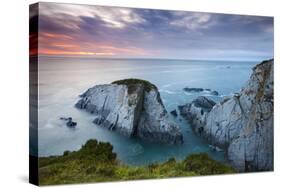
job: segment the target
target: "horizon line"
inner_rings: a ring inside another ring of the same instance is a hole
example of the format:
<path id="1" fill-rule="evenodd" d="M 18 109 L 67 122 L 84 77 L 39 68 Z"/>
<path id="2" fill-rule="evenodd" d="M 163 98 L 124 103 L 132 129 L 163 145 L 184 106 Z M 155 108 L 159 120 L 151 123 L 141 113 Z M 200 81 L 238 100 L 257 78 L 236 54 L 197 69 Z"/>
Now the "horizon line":
<path id="1" fill-rule="evenodd" d="M 125 59 L 144 60 L 174 60 L 183 61 L 187 60 L 200 61 L 204 60 L 207 61 L 231 61 L 235 62 L 240 61 L 245 61 L 249 62 L 260 61 L 271 59 L 275 58 L 274 57 L 270 57 L 261 59 L 211 59 L 201 58 L 203 59 L 197 58 L 173 58 L 155 57 L 102 57 L 84 56 L 63 56 L 45 55 L 33 55 L 29 57 L 40 57 L 59 58 L 74 58 L 97 59 L 101 60 L 101 59 L 105 60 L 110 59 L 112 60 L 117 59 L 115 60 L 121 59 L 125 60 Z"/>

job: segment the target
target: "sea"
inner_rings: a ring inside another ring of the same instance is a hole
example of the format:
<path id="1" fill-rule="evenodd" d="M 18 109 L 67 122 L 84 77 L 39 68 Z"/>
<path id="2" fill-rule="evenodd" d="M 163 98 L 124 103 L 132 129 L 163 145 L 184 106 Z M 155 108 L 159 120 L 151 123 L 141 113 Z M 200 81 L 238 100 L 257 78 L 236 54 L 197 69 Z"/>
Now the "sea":
<path id="1" fill-rule="evenodd" d="M 205 96 L 217 102 L 221 100 L 226 96 L 230 96 L 239 91 L 248 80 L 253 68 L 259 62 L 239 61 L 218 61 L 196 60 L 154 59 L 114 59 L 66 57 L 55 57 L 39 56 L 39 91 L 38 136 L 38 148 L 39 156 L 62 155 L 65 150 L 73 151 L 79 150 L 86 141 L 90 139 L 111 143 L 121 163 L 129 165 L 147 165 L 153 163 L 159 163 L 167 160 L 172 157 L 181 160 L 192 154 L 204 152 L 208 153 L 213 159 L 223 162 L 225 162 L 225 151 L 215 151 L 212 146 L 203 139 L 194 134 L 191 127 L 188 122 L 181 117 L 170 117 L 175 123 L 179 125 L 183 134 L 184 144 L 180 145 L 168 145 L 145 142 L 137 138 L 128 138 L 93 124 L 94 115 L 74 107 L 75 103 L 79 100 L 79 95 L 89 88 L 99 84 L 107 84 L 117 80 L 129 78 L 137 78 L 147 80 L 156 85 L 159 91 L 164 104 L 168 112 L 177 109 L 177 105 L 182 105 L 187 103 L 199 96 Z M 214 97 L 207 91 L 197 93 L 183 91 L 185 87 L 203 88 L 218 91 L 219 95 Z M 60 120 L 60 117 L 71 117 L 78 125 L 74 128 L 70 128 L 66 126 L 64 121 Z"/>

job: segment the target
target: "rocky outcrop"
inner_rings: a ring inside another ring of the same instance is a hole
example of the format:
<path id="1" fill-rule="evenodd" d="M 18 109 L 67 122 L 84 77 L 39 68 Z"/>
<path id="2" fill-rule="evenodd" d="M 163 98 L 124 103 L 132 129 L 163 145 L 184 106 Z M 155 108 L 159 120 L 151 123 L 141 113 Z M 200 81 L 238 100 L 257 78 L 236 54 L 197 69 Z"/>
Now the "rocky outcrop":
<path id="1" fill-rule="evenodd" d="M 120 133 L 123 135 L 130 137 L 138 137 L 145 140 L 168 144 L 180 144 L 184 141 L 179 127 L 171 121 L 167 112 L 163 104 L 156 86 L 146 81 L 137 79 L 127 79 L 114 82 L 110 84 L 93 86 L 80 96 L 82 98 L 74 105 L 78 108 L 83 109 L 98 116 L 94 121 L 94 123 Z"/>
<path id="2" fill-rule="evenodd" d="M 67 126 L 70 127 L 76 127 L 77 123 L 77 122 L 72 121 L 72 117 L 64 118 L 66 117 L 62 117 L 59 119 L 65 121 Z"/>
<path id="3" fill-rule="evenodd" d="M 208 94 L 213 95 L 218 96 L 219 95 L 218 91 L 213 90 L 209 89 L 199 88 L 190 87 L 186 87 L 182 89 L 186 92 L 198 93 L 203 92 L 210 93 Z"/>
<path id="4" fill-rule="evenodd" d="M 189 104 L 180 107 L 180 114 L 184 117 L 191 123 L 194 130 L 206 138 L 210 143 L 212 145 L 225 149 L 227 153 L 227 157 L 231 165 L 239 171 L 264 171 L 273 170 L 273 60 L 269 60 L 261 63 L 253 68 L 253 73 L 244 88 L 233 96 L 225 99 L 211 108 L 205 109 L 206 105 L 203 105 L 195 101 Z"/>

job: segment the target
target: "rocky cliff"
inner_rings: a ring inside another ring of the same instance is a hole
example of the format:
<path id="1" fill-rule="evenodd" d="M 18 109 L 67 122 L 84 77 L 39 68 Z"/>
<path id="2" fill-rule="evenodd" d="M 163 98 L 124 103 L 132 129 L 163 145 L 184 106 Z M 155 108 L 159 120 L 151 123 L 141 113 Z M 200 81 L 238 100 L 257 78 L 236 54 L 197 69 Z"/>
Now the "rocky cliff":
<path id="1" fill-rule="evenodd" d="M 116 81 L 111 84 L 93 86 L 80 96 L 82 98 L 74 105 L 78 108 L 83 109 L 97 116 L 93 122 L 110 130 L 119 132 L 123 135 L 130 137 L 138 137 L 145 140 L 168 144 L 180 144 L 184 141 L 179 127 L 170 120 L 167 112 L 163 104 L 156 86 L 144 80 L 134 79 L 128 79 L 124 80 Z"/>
<path id="2" fill-rule="evenodd" d="M 241 91 L 233 96 L 225 99 L 217 104 L 210 100 L 204 97 L 200 97 L 189 104 L 179 107 L 181 115 L 187 119 L 191 124 L 195 132 L 196 132 L 206 138 L 211 144 L 225 149 L 227 153 L 227 157 L 231 165 L 239 171 L 262 171 L 273 170 L 273 60 L 269 60 L 261 63 L 254 67 L 251 77 Z"/>

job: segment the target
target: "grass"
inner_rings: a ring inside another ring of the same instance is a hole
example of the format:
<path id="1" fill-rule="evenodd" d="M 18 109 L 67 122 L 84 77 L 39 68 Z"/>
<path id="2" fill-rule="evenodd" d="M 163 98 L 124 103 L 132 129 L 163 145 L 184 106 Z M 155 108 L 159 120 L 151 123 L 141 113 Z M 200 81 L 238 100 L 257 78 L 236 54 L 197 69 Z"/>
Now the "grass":
<path id="1" fill-rule="evenodd" d="M 191 176 L 234 173 L 235 171 L 230 167 L 213 160 L 205 153 L 190 155 L 181 161 L 177 161 L 173 158 L 171 158 L 165 162 L 159 164 L 155 163 L 147 166 L 142 166 L 134 167 L 121 164 L 117 159 L 117 155 L 113 152 L 113 148 L 110 143 L 100 142 L 96 140 L 89 140 L 82 147 L 80 150 L 71 152 L 67 151 L 61 156 L 39 157 L 39 184 L 42 185 L 63 184 L 80 183 L 99 182 L 112 181 L 131 180 L 142 179 L 161 178 L 176 177 Z"/>
<path id="2" fill-rule="evenodd" d="M 131 79 L 118 80 L 111 83 L 114 84 L 123 85 L 127 85 L 128 87 L 128 92 L 129 94 L 134 92 L 136 88 L 136 87 L 138 84 L 142 84 L 144 87 L 145 91 L 149 92 L 150 90 L 155 89 L 157 90 L 157 87 L 153 84 L 148 81 L 139 79 L 135 79 L 131 78 Z"/>

